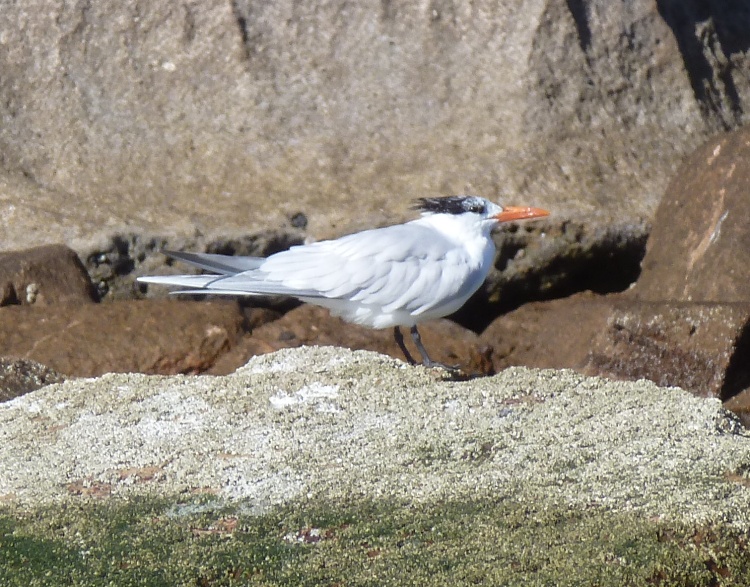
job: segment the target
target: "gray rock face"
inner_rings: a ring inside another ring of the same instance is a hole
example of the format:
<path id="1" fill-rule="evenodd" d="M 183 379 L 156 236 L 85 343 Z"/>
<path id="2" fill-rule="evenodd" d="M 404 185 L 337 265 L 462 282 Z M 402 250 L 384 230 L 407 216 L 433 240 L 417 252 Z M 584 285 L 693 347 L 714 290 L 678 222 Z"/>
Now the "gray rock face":
<path id="1" fill-rule="evenodd" d="M 711 133 L 743 123 L 750 87 L 746 76 L 747 14 L 737 9 L 674 2 L 638 0 L 625 3 L 542 0 L 506 2 L 354 3 L 332 0 L 307 4 L 253 0 L 180 4 L 161 0 L 147 3 L 46 3 L 44 11 L 24 3 L 9 4 L 0 15 L 0 197 L 3 246 L 19 247 L 61 240 L 79 246 L 95 233 L 128 228 L 165 229 L 178 233 L 249 231 L 282 226 L 297 212 L 305 212 L 317 237 L 404 216 L 407 200 L 422 195 L 467 192 L 549 207 L 560 217 L 588 215 L 634 219 L 651 214 L 677 161 Z"/>
<path id="2" fill-rule="evenodd" d="M 434 372 L 411 367 L 374 353 L 304 347 L 255 358 L 235 374 L 223 377 L 151 377 L 121 374 L 54 385 L 0 405 L 0 502 L 36 504 L 77 498 L 204 491 L 259 512 L 271 505 L 321 498 L 407 499 L 414 503 L 481 498 L 551 503 L 577 508 L 624 511 L 697 524 L 721 522 L 747 530 L 750 500 L 745 473 L 750 462 L 750 445 L 740 424 L 714 399 L 700 399 L 676 388 L 662 389 L 648 382 L 609 382 L 572 373 L 510 369 L 497 376 L 462 383 L 437 379 Z"/>

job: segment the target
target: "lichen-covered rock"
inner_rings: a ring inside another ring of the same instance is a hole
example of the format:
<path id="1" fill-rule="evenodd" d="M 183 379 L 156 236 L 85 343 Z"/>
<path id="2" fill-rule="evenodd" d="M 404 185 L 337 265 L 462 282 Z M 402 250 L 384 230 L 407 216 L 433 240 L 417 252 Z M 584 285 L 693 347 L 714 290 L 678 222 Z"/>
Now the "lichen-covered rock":
<path id="1" fill-rule="evenodd" d="M 677 388 L 662 389 L 649 382 L 614 382 L 564 371 L 509 369 L 493 377 L 456 383 L 422 367 L 411 367 L 376 353 L 304 346 L 258 357 L 232 375 L 220 377 L 158 377 L 118 373 L 51 386 L 0 405 L 0 500 L 23 505 L 115 496 L 160 495 L 200 491 L 244 506 L 246 511 L 261 512 L 272 506 L 300 502 L 352 499 L 422 504 L 482 500 L 541 503 L 593 512 L 622 512 L 694 525 L 721 523 L 745 530 L 750 528 L 750 495 L 745 472 L 750 464 L 750 443 L 740 423 L 714 399 L 697 398 Z"/>

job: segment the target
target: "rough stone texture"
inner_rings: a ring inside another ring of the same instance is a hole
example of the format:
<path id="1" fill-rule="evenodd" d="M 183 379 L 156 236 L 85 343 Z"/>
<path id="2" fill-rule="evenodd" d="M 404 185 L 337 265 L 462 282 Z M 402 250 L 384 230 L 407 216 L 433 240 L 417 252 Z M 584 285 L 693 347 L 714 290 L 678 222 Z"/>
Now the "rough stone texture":
<path id="1" fill-rule="evenodd" d="M 749 388 L 732 397 L 724 403 L 724 407 L 737 415 L 746 428 L 750 428 L 750 388 Z"/>
<path id="2" fill-rule="evenodd" d="M 304 242 L 303 233 L 297 229 L 286 229 L 277 231 L 267 230 L 250 235 L 216 238 L 212 239 L 201 235 L 172 238 L 160 236 L 130 233 L 123 233 L 92 240 L 82 252 L 82 259 L 103 300 L 130 299 L 143 293 L 144 288 L 135 281 L 139 275 L 173 272 L 186 272 L 186 265 L 175 265 L 174 261 L 161 253 L 162 249 L 183 250 L 234 255 L 266 256 Z"/>
<path id="3" fill-rule="evenodd" d="M 750 302 L 750 230 L 748 223 L 750 210 L 750 128 L 744 128 L 709 141 L 688 158 L 668 188 L 658 210 L 643 262 L 643 271 L 632 293 L 640 299 L 653 301 L 676 300 L 707 302 Z"/>
<path id="4" fill-rule="evenodd" d="M 617 308 L 609 321 L 608 328 L 596 341 L 591 362 L 598 372 L 629 376 L 644 376 L 663 384 L 680 385 L 699 393 L 715 394 L 726 400 L 750 387 L 750 256 L 750 230 L 746 219 L 750 216 L 750 163 L 750 129 L 741 129 L 709 141 L 686 160 L 667 190 L 658 209 L 640 277 L 625 297 L 650 303 L 635 303 Z"/>
<path id="5" fill-rule="evenodd" d="M 679 386 L 700 396 L 714 396 L 726 400 L 750 388 L 750 329 L 748 325 L 750 303 L 720 304 L 681 302 L 642 302 L 623 294 L 604 296 L 585 293 L 564 299 L 528 304 L 495 320 L 481 335 L 480 340 L 494 349 L 493 364 L 498 371 L 512 365 L 542 368 L 571 368 L 587 374 L 634 380 L 646 378 L 664 386 Z"/>
<path id="6" fill-rule="evenodd" d="M 697 398 L 679 389 L 661 389 L 648 382 L 614 382 L 563 372 L 510 369 L 494 377 L 461 382 L 436 379 L 434 372 L 408 366 L 377 354 L 328 348 L 300 348 L 256 358 L 234 375 L 223 377 L 152 377 L 116 373 L 93 380 L 66 381 L 0 405 L 0 502 L 31 505 L 88 498 L 202 492 L 242 505 L 248 512 L 263 512 L 271 505 L 350 499 L 442 504 L 448 501 L 492 499 L 579 509 L 586 515 L 621 512 L 700 526 L 716 523 L 750 531 L 750 492 L 747 487 L 750 447 L 746 433 L 718 400 Z"/>
<path id="7" fill-rule="evenodd" d="M 24 306 L 11 306 L 0 308 L 0 355 L 32 359 L 67 375 L 92 376 L 107 372 L 186 373 L 200 373 L 210 368 L 221 354 L 229 350 L 241 335 L 245 319 L 236 302 L 226 301 L 197 303 L 186 301 L 164 300 L 147 302 L 126 301 L 103 304 L 60 304 L 53 310 Z"/>
<path id="8" fill-rule="evenodd" d="M 310 305 L 302 305 L 286 314 L 280 319 L 261 325 L 246 336 L 217 362 L 208 372 L 220 374 L 230 373 L 245 363 L 253 356 L 269 353 L 284 348 L 308 345 L 345 347 L 354 350 L 369 350 L 389 355 L 403 361 L 407 360 L 393 338 L 393 329 L 375 330 L 349 323 L 331 316 L 328 310 Z M 422 340 L 432 359 L 447 365 L 460 367 L 461 371 L 470 375 L 488 374 L 492 371 L 491 348 L 481 343 L 477 335 L 449 320 L 434 320 L 419 326 Z M 402 329 L 405 341 L 416 361 L 421 362 L 421 358 L 412 343 L 408 329 Z"/>
<path id="9" fill-rule="evenodd" d="M 492 356 L 495 370 L 499 371 L 510 366 L 524 366 L 540 368 L 567 368 L 581 370 L 588 364 L 593 340 L 606 326 L 608 317 L 612 314 L 612 296 L 599 296 L 586 292 L 568 298 L 527 304 L 494 320 L 481 334 L 480 340 L 495 351 Z"/>
<path id="10" fill-rule="evenodd" d="M 742 399 L 750 388 L 750 256 L 750 231 L 746 222 L 750 215 L 750 129 L 741 129 L 712 140 L 691 155 L 671 183 L 657 211 L 641 274 L 634 286 L 622 294 L 597 298 L 584 295 L 525 307 L 501 317 L 482 333 L 482 340 L 495 349 L 495 369 L 510 365 L 577 368 L 589 373 L 634 379 L 646 377 L 662 385 L 678 385 L 701 395 L 715 395 L 725 400 L 744 394 L 730 405 L 742 413 L 747 400 Z M 628 273 L 632 270 L 613 259 L 607 271 L 612 274 Z M 550 246 L 540 237 L 533 246 L 543 251 Z"/>
<path id="11" fill-rule="evenodd" d="M 44 365 L 29 360 L 0 357 L 0 402 L 4 402 L 44 386 L 64 381 L 65 377 Z"/>
<path id="12" fill-rule="evenodd" d="M 646 377 L 660 385 L 680 386 L 697 394 L 727 399 L 750 387 L 750 330 L 747 325 L 750 314 L 750 302 L 742 304 L 712 304 L 618 300 L 613 306 L 605 327 L 592 342 L 589 362 L 585 372 L 631 379 Z"/>
<path id="13" fill-rule="evenodd" d="M 650 216 L 676 163 L 710 134 L 745 123 L 750 83 L 747 78 L 748 14 L 739 4 L 636 0 L 624 3 L 547 0 L 353 3 L 335 0 L 301 4 L 292 0 L 181 3 L 168 2 L 71 3 L 57 1 L 8 3 L 0 13 L 0 232 L 8 249 L 62 240 L 80 251 L 100 233 L 145 229 L 190 235 L 281 228 L 304 212 L 316 238 L 402 218 L 409 200 L 418 196 L 467 192 L 549 207 L 560 218 L 588 216 L 632 220 Z"/>
<path id="14" fill-rule="evenodd" d="M 74 251 L 62 245 L 52 245 L 17 251 L 0 253 L 0 306 L 14 304 L 42 306 L 76 302 L 80 303 L 96 301 L 96 293 L 86 270 Z"/>

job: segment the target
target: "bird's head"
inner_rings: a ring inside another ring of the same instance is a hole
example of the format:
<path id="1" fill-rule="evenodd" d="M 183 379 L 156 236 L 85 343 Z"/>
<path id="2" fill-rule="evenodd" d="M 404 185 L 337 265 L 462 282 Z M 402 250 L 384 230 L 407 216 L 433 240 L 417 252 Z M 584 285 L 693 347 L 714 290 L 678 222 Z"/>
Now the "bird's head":
<path id="1" fill-rule="evenodd" d="M 461 215 L 470 214 L 475 216 L 482 223 L 491 228 L 500 223 L 521 220 L 538 218 L 550 215 L 547 210 L 531 207 L 501 206 L 479 196 L 446 196 L 448 197 L 424 198 L 419 198 L 414 207 L 425 215 L 434 214 Z"/>

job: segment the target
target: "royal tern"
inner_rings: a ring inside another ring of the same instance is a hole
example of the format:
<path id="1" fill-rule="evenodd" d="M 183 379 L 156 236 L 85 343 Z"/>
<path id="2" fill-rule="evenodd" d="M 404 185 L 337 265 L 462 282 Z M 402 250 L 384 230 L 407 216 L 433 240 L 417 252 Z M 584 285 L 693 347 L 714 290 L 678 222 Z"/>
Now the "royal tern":
<path id="1" fill-rule="evenodd" d="M 408 327 L 425 366 L 443 366 L 431 360 L 421 341 L 417 326 L 420 322 L 448 315 L 458 310 L 483 283 L 494 261 L 495 247 L 490 233 L 499 223 L 548 216 L 548 211 L 530 207 L 503 207 L 478 196 L 452 196 L 419 199 L 413 208 L 422 212 L 421 218 L 403 224 L 368 230 L 339 238 L 293 247 L 265 258 L 164 251 L 167 255 L 214 274 L 139 277 L 138 282 L 182 287 L 175 294 L 217 294 L 238 296 L 277 295 L 291 296 L 304 302 L 328 308 L 332 314 L 350 322 L 378 329 L 393 327 L 396 341 L 409 362 L 414 362 L 404 343 L 400 327 Z"/>

